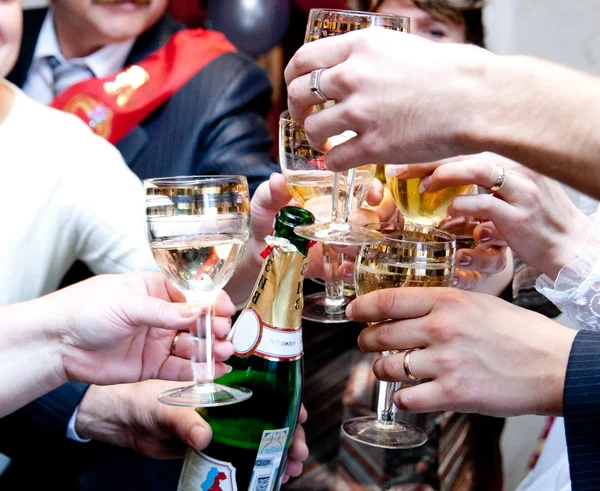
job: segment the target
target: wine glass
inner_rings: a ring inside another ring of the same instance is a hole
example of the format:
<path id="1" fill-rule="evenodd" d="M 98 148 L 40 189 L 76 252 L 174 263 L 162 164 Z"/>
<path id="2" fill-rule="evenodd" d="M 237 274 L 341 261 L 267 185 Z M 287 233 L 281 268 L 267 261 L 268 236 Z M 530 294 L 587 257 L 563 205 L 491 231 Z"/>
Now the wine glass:
<path id="1" fill-rule="evenodd" d="M 287 186 L 295 201 L 313 213 L 318 222 L 327 222 L 330 218 L 334 176 L 325 163 L 324 154 L 313 149 L 308 142 L 302 126 L 291 118 L 287 110 L 281 113 L 279 121 L 279 161 Z M 338 269 L 342 256 L 327 243 L 323 243 L 324 265 L 324 281 L 325 291 L 305 296 L 302 317 L 308 320 L 325 323 L 339 323 L 348 322 L 345 312 L 345 308 L 351 299 L 344 294 L 344 282 L 339 278 Z M 369 164 L 356 168 L 352 208 L 358 207 L 365 197 L 374 178 L 375 165 Z M 342 134 L 336 137 L 337 142 L 346 140 L 350 136 Z"/>
<path id="2" fill-rule="evenodd" d="M 379 244 L 363 245 L 355 261 L 355 287 L 358 296 L 380 289 L 403 287 L 452 287 L 454 278 L 456 245 L 455 237 L 451 234 L 432 227 L 407 222 L 403 223 L 385 223 L 371 224 L 367 226 L 383 233 L 385 237 Z M 343 421 L 342 432 L 353 440 L 376 447 L 395 449 L 418 447 L 427 441 L 426 432 L 415 426 L 395 419 L 397 410 L 392 397 L 394 392 L 400 388 L 400 384 L 380 381 L 377 413 L 377 417 L 359 417 Z M 383 356 L 391 354 L 384 351 Z"/>
<path id="3" fill-rule="evenodd" d="M 383 238 L 376 230 L 370 230 L 349 223 L 348 218 L 350 214 L 356 179 L 356 169 L 333 174 L 333 196 L 331 214 L 328 221 L 307 226 L 297 227 L 295 232 L 299 235 L 312 240 L 334 244 L 359 246 L 366 243 L 375 243 Z M 334 36 L 364 28 L 379 27 L 398 31 L 409 32 L 410 21 L 408 17 L 348 10 L 324 9 L 311 9 L 307 25 L 304 42 L 308 43 L 326 37 Z M 325 106 L 320 104 L 321 109 Z"/>
<path id="4" fill-rule="evenodd" d="M 424 177 L 416 177 L 408 179 L 403 179 L 394 174 L 394 165 L 387 165 L 385 171 L 386 183 L 397 206 L 406 221 L 426 225 L 437 226 L 446 217 L 448 208 L 455 196 L 472 194 L 477 188 L 473 185 L 463 185 L 447 187 L 434 192 L 426 191 L 420 192 L 420 185 Z"/>
<path id="5" fill-rule="evenodd" d="M 201 308 L 201 315 L 191 333 L 194 384 L 187 387 L 169 390 L 159 395 L 159 400 L 166 404 L 178 406 L 207 407 L 231 404 L 248 399 L 252 395 L 249 389 L 214 383 L 215 370 L 213 325 L 215 297 L 217 293 L 230 279 L 242 258 L 249 235 L 250 201 L 246 176 L 184 176 L 148 179 L 144 181 L 146 200 L 146 222 L 148 239 L 156 262 L 162 272 L 178 290 L 184 294 L 187 302 Z"/>

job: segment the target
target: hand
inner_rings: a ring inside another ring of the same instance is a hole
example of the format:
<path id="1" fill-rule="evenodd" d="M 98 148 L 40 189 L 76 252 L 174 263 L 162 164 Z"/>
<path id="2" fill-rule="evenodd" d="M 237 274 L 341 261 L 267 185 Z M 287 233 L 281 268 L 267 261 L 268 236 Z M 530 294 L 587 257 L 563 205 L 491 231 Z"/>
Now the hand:
<path id="1" fill-rule="evenodd" d="M 415 412 L 425 412 L 447 410 L 478 413 L 496 416 L 508 416 L 524 414 L 561 414 L 564 380 L 571 347 L 576 331 L 557 324 L 537 313 L 519 308 L 490 295 L 445 288 L 398 288 L 375 291 L 359 297 L 347 307 L 347 315 L 352 321 L 378 323 L 363 330 L 359 337 L 359 346 L 364 351 L 405 350 L 419 348 L 410 355 L 410 368 L 415 377 L 428 380 L 421 384 L 399 390 L 393 398 L 399 408 Z M 408 381 L 403 365 L 403 353 L 383 357 L 376 361 L 373 369 L 376 376 L 383 381 Z"/>
<path id="2" fill-rule="evenodd" d="M 455 197 L 447 213 L 454 217 L 474 217 L 483 222 L 472 231 L 478 243 L 490 246 L 503 246 L 507 244 L 523 262 L 554 278 L 563 266 L 575 259 L 577 250 L 586 237 L 590 219 L 577 209 L 557 182 L 541 175 L 511 160 L 492 153 L 487 152 L 481 154 L 457 157 L 429 164 L 400 166 L 406 176 L 432 174 L 421 182 L 421 188 L 434 191 L 450 186 L 473 183 L 488 189 L 496 183 L 501 166 L 505 169 L 505 185 L 493 194 L 481 194 Z"/>
<path id="3" fill-rule="evenodd" d="M 465 86 L 474 86 L 472 78 L 478 76 L 477 70 L 470 70 L 478 60 L 496 56 L 484 50 L 473 46 L 453 44 L 439 44 L 413 35 L 380 29 L 364 29 L 343 35 L 323 39 L 303 45 L 292 58 L 285 71 L 285 79 L 288 86 L 288 106 L 293 119 L 303 124 L 307 137 L 314 148 L 325 151 L 328 138 L 351 128 L 358 136 L 332 148 L 326 156 L 327 165 L 333 170 L 338 171 L 372 162 L 388 162 L 401 163 L 430 161 L 464 152 L 457 144 L 467 132 L 472 119 L 468 102 L 463 93 Z M 337 103 L 315 113 L 312 106 L 320 103 L 308 88 L 311 70 L 328 67 L 322 74 L 320 87 L 323 93 Z M 436 110 L 423 110 L 432 107 Z"/>
<path id="4" fill-rule="evenodd" d="M 185 301 L 183 294 L 177 290 L 159 273 L 132 273 L 119 275 L 100 275 L 41 298 L 55 314 L 52 320 L 60 340 L 62 364 L 67 378 L 97 384 L 109 384 L 140 381 L 151 378 L 159 378 L 167 380 L 193 380 L 190 356 L 189 330 L 199 317 L 200 309 L 190 307 Z M 224 291 L 217 296 L 214 329 L 216 338 L 224 338 L 230 326 L 230 317 L 236 310 Z M 215 357 L 223 361 L 233 353 L 232 344 L 221 339 L 215 344 Z M 177 331 L 184 331 L 177 344 L 178 351 L 172 357 L 170 353 L 172 343 Z M 216 362 L 216 377 L 226 373 L 226 366 L 220 362 Z"/>
<path id="5" fill-rule="evenodd" d="M 148 457 L 160 459 L 183 458 L 187 447 L 203 450 L 211 441 L 212 431 L 208 423 L 192 408 L 176 407 L 163 404 L 157 401 L 156 395 L 163 391 L 180 386 L 180 383 L 151 380 L 139 383 L 108 386 L 90 386 L 79 406 L 75 427 L 79 437 L 92 439 L 119 446 L 130 448 Z M 309 456 L 302 425 L 307 419 L 306 409 L 302 406 L 299 420 L 289 452 L 289 457 L 284 480 L 300 475 L 303 461 Z"/>

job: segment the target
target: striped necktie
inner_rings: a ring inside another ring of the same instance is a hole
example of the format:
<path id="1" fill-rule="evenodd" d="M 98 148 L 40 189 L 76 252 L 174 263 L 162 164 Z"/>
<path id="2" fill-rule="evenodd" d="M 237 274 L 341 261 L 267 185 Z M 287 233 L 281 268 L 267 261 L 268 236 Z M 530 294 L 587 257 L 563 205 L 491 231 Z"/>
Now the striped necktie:
<path id="1" fill-rule="evenodd" d="M 53 77 L 52 89 L 55 97 L 76 83 L 95 76 L 92 71 L 87 65 L 80 63 L 61 62 L 55 56 L 48 56 L 46 60 L 52 71 Z"/>

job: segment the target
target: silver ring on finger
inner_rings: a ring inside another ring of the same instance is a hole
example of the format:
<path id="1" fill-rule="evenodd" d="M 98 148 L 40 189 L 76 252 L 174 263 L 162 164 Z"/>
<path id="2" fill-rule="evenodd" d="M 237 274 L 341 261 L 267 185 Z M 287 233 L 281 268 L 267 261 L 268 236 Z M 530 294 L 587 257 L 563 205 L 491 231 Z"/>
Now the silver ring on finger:
<path id="1" fill-rule="evenodd" d="M 320 81 L 321 75 L 327 68 L 320 68 L 314 70 L 311 72 L 309 86 L 311 91 L 320 102 L 329 101 L 330 99 L 324 95 L 320 87 Z"/>
<path id="2" fill-rule="evenodd" d="M 494 185 L 487 189 L 493 193 L 498 191 L 504 186 L 506 179 L 506 171 L 504 167 L 499 165 L 498 164 L 499 173 L 496 181 Z"/>

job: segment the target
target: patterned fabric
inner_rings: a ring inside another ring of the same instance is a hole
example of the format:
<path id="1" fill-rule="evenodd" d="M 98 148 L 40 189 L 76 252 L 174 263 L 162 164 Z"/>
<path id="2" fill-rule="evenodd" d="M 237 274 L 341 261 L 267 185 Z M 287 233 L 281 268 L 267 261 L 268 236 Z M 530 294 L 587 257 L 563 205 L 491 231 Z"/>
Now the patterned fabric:
<path id="1" fill-rule="evenodd" d="M 55 56 L 50 56 L 46 58 L 46 60 L 52 71 L 53 79 L 52 89 L 55 96 L 60 94 L 65 90 L 74 84 L 90 78 L 94 76 L 94 74 L 88 66 L 66 62 L 61 63 Z"/>

